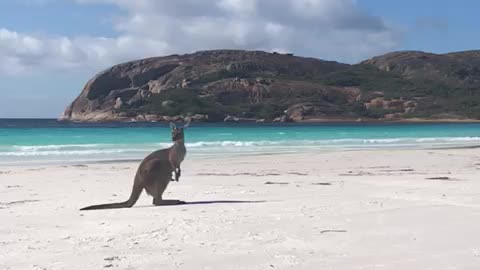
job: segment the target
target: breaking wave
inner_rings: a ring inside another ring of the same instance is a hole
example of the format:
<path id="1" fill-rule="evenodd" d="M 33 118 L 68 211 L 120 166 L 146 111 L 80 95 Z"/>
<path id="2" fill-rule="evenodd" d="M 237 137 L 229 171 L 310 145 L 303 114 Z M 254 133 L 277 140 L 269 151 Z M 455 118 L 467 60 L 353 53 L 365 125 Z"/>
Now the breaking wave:
<path id="1" fill-rule="evenodd" d="M 202 153 L 219 154 L 223 153 L 245 151 L 262 152 L 263 150 L 274 151 L 277 149 L 295 151 L 302 151 L 306 148 L 319 149 L 319 148 L 338 149 L 392 148 L 393 147 L 403 148 L 414 147 L 428 147 L 459 146 L 472 145 L 480 143 L 480 137 L 427 137 L 425 138 L 397 138 L 365 139 L 357 138 L 347 139 L 311 140 L 284 140 L 270 141 L 266 140 L 252 141 L 204 141 L 185 143 L 188 149 L 190 154 Z M 32 157 L 39 156 L 43 157 L 54 156 L 60 157 L 69 156 L 74 156 L 93 157 L 98 156 L 115 158 L 117 156 L 137 158 L 157 149 L 161 149 L 171 146 L 171 143 L 165 142 L 160 143 L 138 144 L 74 144 L 52 145 L 39 145 L 25 146 L 21 145 L 5 146 L 0 146 L 0 157 Z"/>

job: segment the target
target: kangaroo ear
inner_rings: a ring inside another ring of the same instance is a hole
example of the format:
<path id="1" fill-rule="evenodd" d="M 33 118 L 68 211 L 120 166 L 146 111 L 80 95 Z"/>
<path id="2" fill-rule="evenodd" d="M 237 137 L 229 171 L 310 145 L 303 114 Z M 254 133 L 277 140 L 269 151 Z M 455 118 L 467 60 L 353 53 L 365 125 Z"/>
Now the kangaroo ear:
<path id="1" fill-rule="evenodd" d="M 183 127 L 183 129 L 187 129 L 189 126 L 191 122 L 192 121 L 187 121 L 187 122 Z"/>
<path id="2" fill-rule="evenodd" d="M 176 129 L 177 128 L 175 124 L 173 122 L 169 122 L 171 129 Z"/>

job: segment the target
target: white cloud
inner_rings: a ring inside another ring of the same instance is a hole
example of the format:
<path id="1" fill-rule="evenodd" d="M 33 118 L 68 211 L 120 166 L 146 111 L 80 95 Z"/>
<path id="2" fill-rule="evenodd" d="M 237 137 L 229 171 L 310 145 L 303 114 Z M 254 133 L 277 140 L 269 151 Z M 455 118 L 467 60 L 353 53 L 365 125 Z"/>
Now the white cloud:
<path id="1" fill-rule="evenodd" d="M 399 41 L 399 31 L 385 23 L 383 19 L 370 15 L 359 9 L 354 0 L 211 0 L 207 1 L 191 0 L 74 0 L 80 5 L 93 5 L 98 3 L 114 5 L 126 12 L 111 27 L 119 32 L 115 38 L 93 37 L 63 37 L 41 36 L 25 33 L 18 33 L 10 29 L 0 29 L 0 73 L 15 73 L 40 69 L 100 69 L 119 62 L 145 57 L 176 53 L 192 52 L 198 50 L 225 48 L 255 49 L 289 51 L 296 54 L 346 62 L 356 62 L 377 54 L 383 53 L 396 47 Z"/>
<path id="2" fill-rule="evenodd" d="M 116 38 L 92 37 L 51 37 L 31 35 L 15 32 L 0 28 L 0 67 L 0 73 L 5 74 L 16 74 L 26 72 L 31 72 L 37 70 L 43 71 L 46 69 L 61 70 L 70 69 L 78 69 L 89 70 L 102 68 L 123 61 L 164 53 L 168 45 L 163 41 L 146 37 L 141 39 L 130 35 L 122 35 Z"/>

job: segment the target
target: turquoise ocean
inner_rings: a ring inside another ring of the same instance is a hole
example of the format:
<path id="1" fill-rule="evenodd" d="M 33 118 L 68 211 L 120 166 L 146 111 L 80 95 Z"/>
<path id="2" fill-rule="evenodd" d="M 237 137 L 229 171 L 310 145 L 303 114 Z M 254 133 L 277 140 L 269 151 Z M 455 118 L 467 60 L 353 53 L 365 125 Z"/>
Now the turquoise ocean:
<path id="1" fill-rule="evenodd" d="M 209 124 L 193 123 L 186 133 L 186 145 L 190 159 L 230 156 L 289 153 L 377 149 L 428 149 L 458 147 L 472 147 L 480 145 L 480 124 L 343 124 Z M 16 165 L 58 163 L 69 163 L 140 159 L 152 151 L 171 146 L 170 130 L 166 124 L 156 123 L 108 123 L 98 124 L 60 123 L 54 120 L 0 119 L 0 165 Z"/>

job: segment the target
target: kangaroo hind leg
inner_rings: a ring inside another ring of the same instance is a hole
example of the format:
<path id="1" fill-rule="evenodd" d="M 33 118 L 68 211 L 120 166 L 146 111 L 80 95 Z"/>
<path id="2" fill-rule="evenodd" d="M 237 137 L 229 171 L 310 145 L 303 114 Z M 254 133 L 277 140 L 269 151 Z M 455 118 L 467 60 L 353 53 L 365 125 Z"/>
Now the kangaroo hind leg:
<path id="1" fill-rule="evenodd" d="M 168 205 L 172 205 L 185 204 L 185 202 L 184 201 L 176 200 L 165 200 L 162 198 L 163 194 L 167 187 L 170 180 L 170 179 L 166 177 L 165 179 L 161 179 L 157 180 L 156 185 L 156 191 L 154 195 L 153 204 L 156 206 Z"/>
<path id="2" fill-rule="evenodd" d="M 169 179 L 166 177 L 163 175 L 159 175 L 155 181 L 155 189 L 152 195 L 154 197 L 153 202 L 154 205 L 157 206 L 162 205 L 161 203 L 163 200 L 162 196 L 168 185 L 169 184 Z M 168 181 L 166 181 L 167 179 L 168 179 Z"/>

